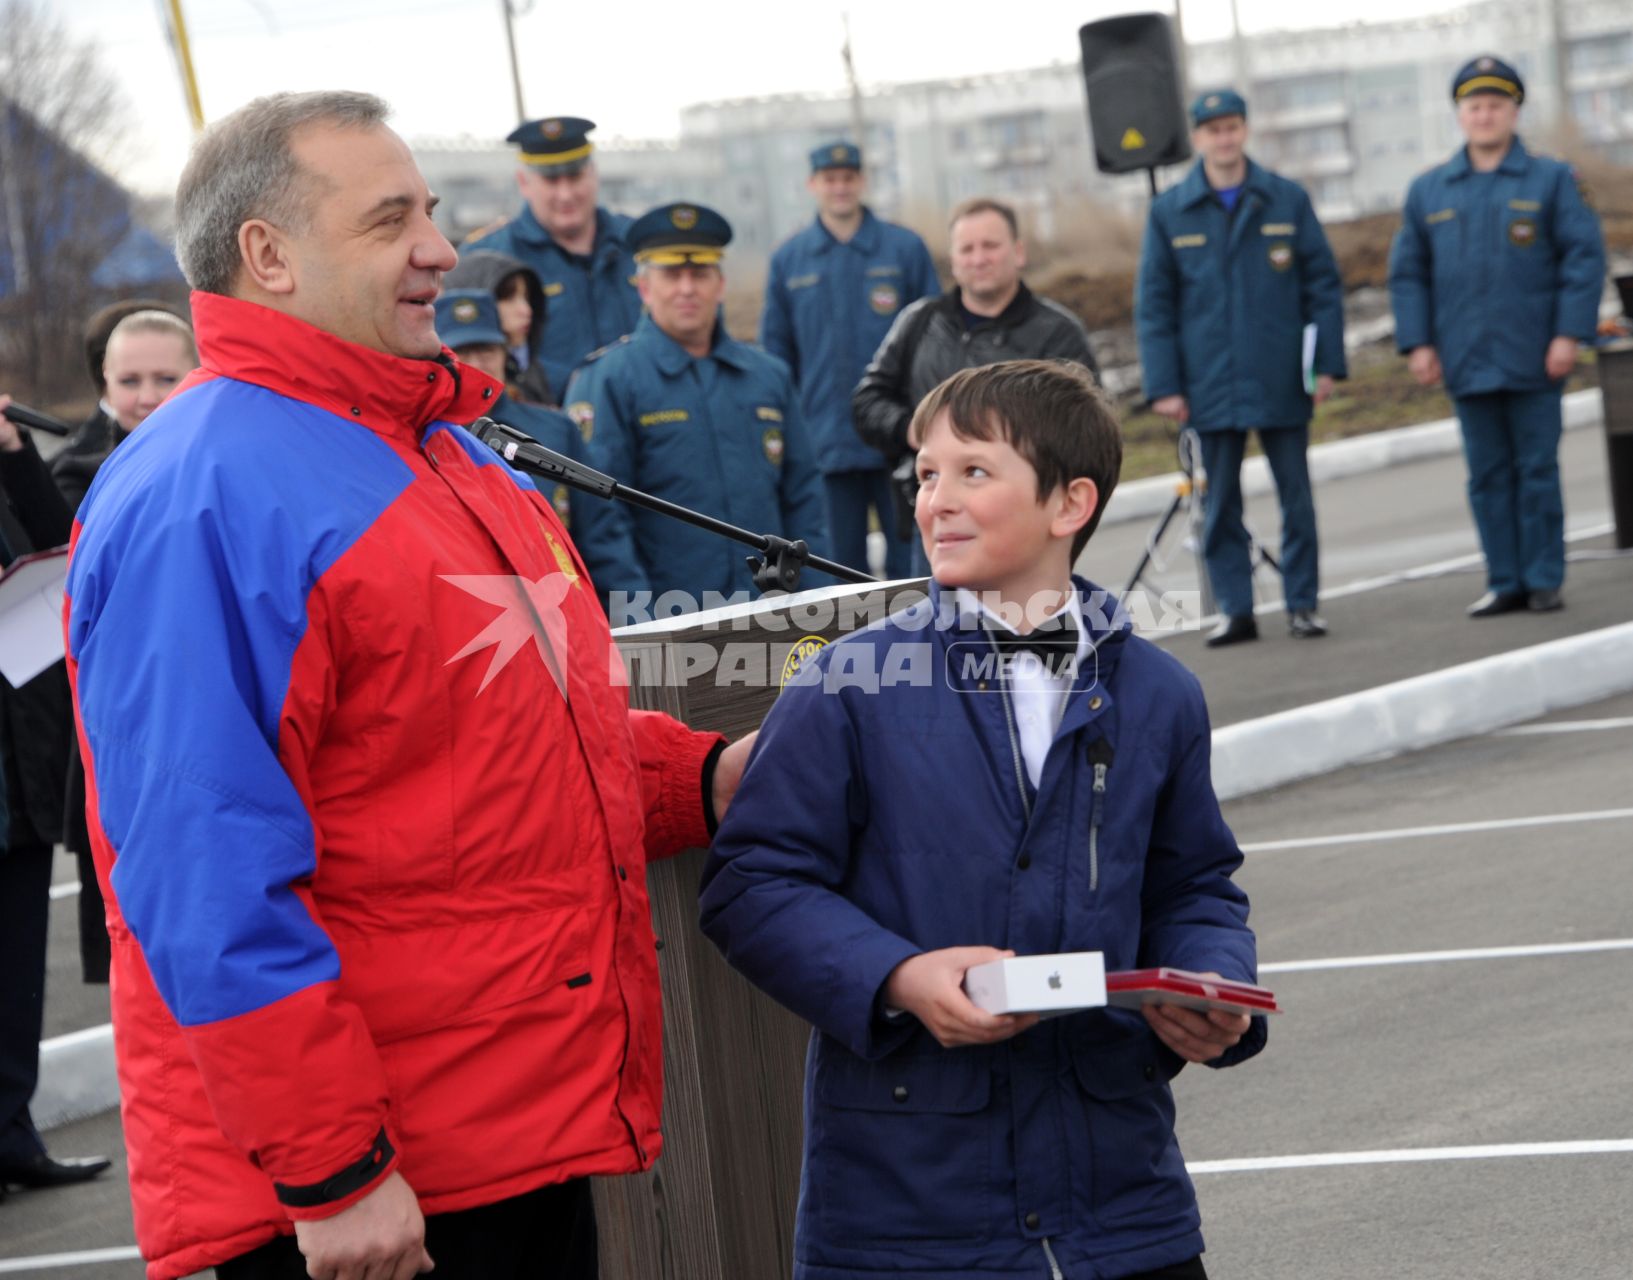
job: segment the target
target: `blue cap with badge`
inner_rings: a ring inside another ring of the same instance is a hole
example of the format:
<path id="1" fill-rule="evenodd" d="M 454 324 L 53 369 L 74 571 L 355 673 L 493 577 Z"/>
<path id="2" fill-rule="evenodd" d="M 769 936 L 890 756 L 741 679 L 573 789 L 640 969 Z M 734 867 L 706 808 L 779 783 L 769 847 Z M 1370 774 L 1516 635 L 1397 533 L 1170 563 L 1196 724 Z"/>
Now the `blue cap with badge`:
<path id="1" fill-rule="evenodd" d="M 445 291 L 434 303 L 435 325 L 439 339 L 446 346 L 456 351 L 469 346 L 486 345 L 506 346 L 496 301 L 491 293 L 485 290 L 458 289 Z"/>
<path id="2" fill-rule="evenodd" d="M 862 166 L 862 155 L 859 147 L 851 143 L 841 140 L 820 145 L 811 151 L 810 156 L 811 169 L 813 173 L 828 169 L 849 169 L 860 170 Z"/>
<path id="3" fill-rule="evenodd" d="M 522 161 L 546 172 L 565 176 L 580 171 L 588 162 L 593 148 L 587 135 L 596 128 L 594 121 L 573 117 L 548 117 L 521 123 L 505 140 L 520 147 Z"/>
<path id="4" fill-rule="evenodd" d="M 1190 115 L 1193 128 L 1214 119 L 1234 115 L 1246 118 L 1247 106 L 1242 96 L 1233 89 L 1223 88 L 1204 93 L 1196 98 L 1190 106 Z"/>
<path id="5" fill-rule="evenodd" d="M 1511 97 L 1517 105 L 1523 103 L 1525 94 L 1523 80 L 1513 67 L 1502 60 L 1489 55 L 1482 55 L 1465 64 L 1455 75 L 1452 85 L 1453 102 L 1460 102 L 1467 97 L 1480 94 L 1493 94 Z"/>
<path id="6" fill-rule="evenodd" d="M 626 234 L 637 263 L 661 266 L 700 265 L 716 265 L 722 260 L 724 248 L 732 238 L 732 228 L 723 216 L 706 206 L 688 202 L 677 202 L 652 209 L 634 221 Z"/>

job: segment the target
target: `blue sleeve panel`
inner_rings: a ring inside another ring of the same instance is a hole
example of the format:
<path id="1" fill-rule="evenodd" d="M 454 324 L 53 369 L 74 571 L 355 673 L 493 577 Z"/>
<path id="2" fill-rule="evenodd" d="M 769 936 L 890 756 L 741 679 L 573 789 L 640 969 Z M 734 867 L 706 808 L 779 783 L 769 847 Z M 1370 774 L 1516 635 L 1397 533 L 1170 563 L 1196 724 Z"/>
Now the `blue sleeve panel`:
<path id="1" fill-rule="evenodd" d="M 357 543 L 412 480 L 412 472 L 367 428 L 246 384 L 220 379 L 197 386 L 163 407 L 104 466 L 86 500 L 70 569 L 68 639 L 103 829 L 114 852 L 112 887 L 161 995 L 181 1026 L 195 1026 L 256 1010 L 339 974 L 336 951 L 292 886 L 316 870 L 312 820 L 279 756 L 279 736 L 297 650 L 308 641 L 308 598 L 319 578 Z"/>

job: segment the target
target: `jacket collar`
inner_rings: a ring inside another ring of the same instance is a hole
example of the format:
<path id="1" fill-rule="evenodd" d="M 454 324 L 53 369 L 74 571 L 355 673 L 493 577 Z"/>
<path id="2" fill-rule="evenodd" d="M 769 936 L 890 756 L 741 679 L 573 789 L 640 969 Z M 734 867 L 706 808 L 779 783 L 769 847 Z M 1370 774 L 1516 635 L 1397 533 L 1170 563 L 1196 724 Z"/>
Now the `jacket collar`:
<path id="1" fill-rule="evenodd" d="M 557 244 L 551 232 L 539 222 L 531 207 L 525 201 L 515 220 L 515 236 L 522 244 L 538 249 L 553 247 L 562 253 L 572 256 L 569 250 Z M 595 258 L 606 245 L 622 246 L 623 240 L 620 228 L 614 223 L 604 208 L 598 206 L 595 211 L 596 231 L 589 257 Z"/>
<path id="2" fill-rule="evenodd" d="M 844 245 L 853 246 L 864 254 L 872 254 L 878 247 L 880 237 L 877 218 L 865 204 L 862 210 L 862 220 L 855 234 Z M 841 247 L 841 243 L 826 226 L 819 215 L 813 219 L 811 234 L 816 252 L 826 252 L 833 248 Z"/>
<path id="3" fill-rule="evenodd" d="M 466 424 L 490 412 L 503 386 L 476 369 L 459 363 L 445 346 L 436 359 L 409 359 L 377 352 L 339 338 L 301 320 L 248 301 L 195 290 L 190 299 L 202 367 L 187 379 L 185 387 L 215 376 L 249 383 L 362 423 L 379 434 L 418 443 L 423 427 L 438 419 Z"/>
<path id="4" fill-rule="evenodd" d="M 1512 176 L 1521 176 L 1527 172 L 1530 162 L 1529 154 L 1519 136 L 1515 135 L 1508 150 L 1495 171 Z M 1451 180 L 1459 180 L 1475 174 L 1469 158 L 1466 144 L 1454 154 L 1446 164 L 1446 177 Z"/>
<path id="5" fill-rule="evenodd" d="M 1016 295 L 998 316 L 983 320 L 976 328 L 997 327 L 1009 328 L 1022 324 L 1032 313 L 1035 306 L 1034 296 L 1024 281 L 1019 283 Z M 960 286 L 955 286 L 942 296 L 938 303 L 962 328 L 962 292 Z"/>
<path id="6" fill-rule="evenodd" d="M 1213 196 L 1213 190 L 1207 178 L 1203 161 L 1199 158 L 1177 189 L 1179 193 L 1178 200 L 1182 207 L 1191 208 Z M 1268 198 L 1271 193 L 1267 172 L 1248 157 L 1246 172 L 1242 186 L 1244 196 L 1251 191 Z"/>
<path id="7" fill-rule="evenodd" d="M 667 376 L 675 376 L 682 372 L 694 358 L 689 352 L 660 328 L 648 312 L 643 312 L 631 340 L 643 344 L 650 350 L 660 371 Z M 708 357 L 741 371 L 748 368 L 752 358 L 747 348 L 729 335 L 725 328 L 722 312 L 717 312 L 712 346 Z"/>
<path id="8" fill-rule="evenodd" d="M 1071 580 L 1077 594 L 1074 611 L 1080 623 L 1082 635 L 1087 645 L 1102 651 L 1132 633 L 1133 621 L 1117 597 L 1085 578 L 1074 574 Z M 947 589 L 933 579 L 929 582 L 929 604 L 932 629 L 950 641 L 982 635 L 986 629 L 984 609 L 968 609 L 958 591 Z"/>

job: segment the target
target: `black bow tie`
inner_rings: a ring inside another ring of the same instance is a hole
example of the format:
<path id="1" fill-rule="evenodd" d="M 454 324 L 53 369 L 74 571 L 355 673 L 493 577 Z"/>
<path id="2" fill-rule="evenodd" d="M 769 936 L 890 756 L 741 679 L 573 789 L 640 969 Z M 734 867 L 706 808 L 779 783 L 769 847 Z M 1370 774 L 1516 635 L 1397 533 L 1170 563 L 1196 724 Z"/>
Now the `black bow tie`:
<path id="1" fill-rule="evenodd" d="M 1060 676 L 1076 656 L 1079 643 L 1079 630 L 1073 617 L 1064 612 L 1051 618 L 1025 635 L 1018 634 L 988 620 L 983 625 L 995 645 L 1006 654 L 1032 653 L 1040 658 L 1051 676 Z"/>

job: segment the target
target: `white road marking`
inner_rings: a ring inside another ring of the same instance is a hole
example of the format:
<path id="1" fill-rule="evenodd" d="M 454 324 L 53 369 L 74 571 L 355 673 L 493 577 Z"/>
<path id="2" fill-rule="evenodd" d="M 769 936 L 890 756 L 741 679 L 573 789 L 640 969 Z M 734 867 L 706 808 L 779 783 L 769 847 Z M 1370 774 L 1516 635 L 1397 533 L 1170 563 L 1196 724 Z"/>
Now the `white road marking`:
<path id="1" fill-rule="evenodd" d="M 81 883 L 77 881 L 54 884 L 50 887 L 49 897 L 52 901 L 78 895 L 81 891 Z"/>
<path id="2" fill-rule="evenodd" d="M 139 1261 L 142 1256 L 134 1246 L 112 1248 L 12 1258 L 0 1258 L 0 1273 L 13 1273 L 116 1262 Z"/>
<path id="3" fill-rule="evenodd" d="M 1493 1145 L 1344 1152 L 1189 1162 L 1186 1169 L 1191 1175 L 1297 1169 L 1355 1165 L 1386 1164 L 1497 1158 L 1525 1158 L 1554 1156 L 1633 1153 L 1633 1139 L 1502 1144 Z"/>
<path id="4" fill-rule="evenodd" d="M 1633 808 L 1614 809 L 1455 823 L 1246 843 L 1239 846 L 1244 853 L 1259 853 L 1377 842 L 1566 824 L 1623 820 L 1633 818 Z"/>
<path id="5" fill-rule="evenodd" d="M 1259 974 L 1304 972 L 1414 964 L 1586 954 L 1633 949 L 1633 937 L 1570 943 L 1527 945 L 1339 957 L 1260 964 Z"/>
<path id="6" fill-rule="evenodd" d="M 1525 736 L 1529 735 L 1619 730 L 1633 727 L 1633 717 L 1614 717 L 1593 720 L 1559 721 L 1520 725 L 1495 731 L 1494 736 Z"/>

